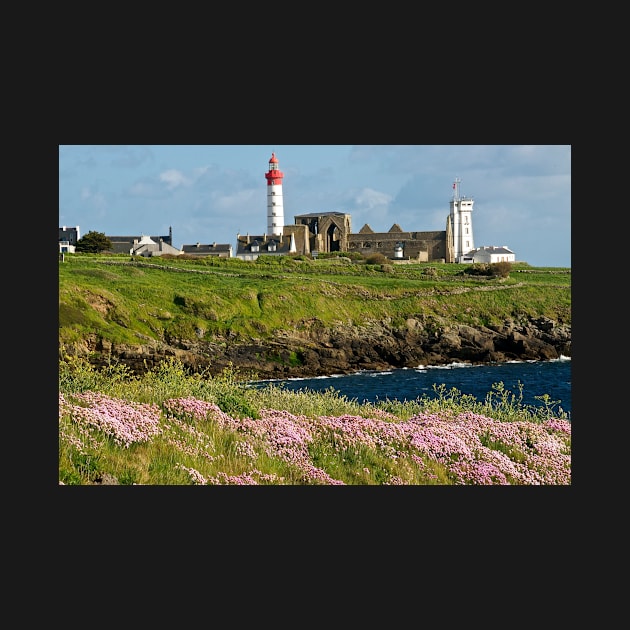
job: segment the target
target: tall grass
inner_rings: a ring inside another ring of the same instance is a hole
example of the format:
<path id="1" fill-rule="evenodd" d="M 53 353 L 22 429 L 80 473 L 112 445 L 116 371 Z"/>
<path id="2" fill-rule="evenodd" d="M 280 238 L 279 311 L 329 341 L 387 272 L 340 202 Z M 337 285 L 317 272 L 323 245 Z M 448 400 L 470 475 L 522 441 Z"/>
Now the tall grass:
<path id="1" fill-rule="evenodd" d="M 231 368 L 216 376 L 189 373 L 177 360 L 168 361 L 138 377 L 123 364 L 97 369 L 84 360 L 68 358 L 59 364 L 59 482 L 65 485 L 119 484 L 128 485 L 570 485 L 571 481 L 571 425 L 567 416 L 547 398 L 543 407 L 522 406 L 522 397 L 506 390 L 499 382 L 483 402 L 444 387 L 436 388 L 437 398 L 423 397 L 403 403 L 389 400 L 360 404 L 330 389 L 323 392 L 289 391 L 278 385 L 251 386 L 250 377 Z"/>

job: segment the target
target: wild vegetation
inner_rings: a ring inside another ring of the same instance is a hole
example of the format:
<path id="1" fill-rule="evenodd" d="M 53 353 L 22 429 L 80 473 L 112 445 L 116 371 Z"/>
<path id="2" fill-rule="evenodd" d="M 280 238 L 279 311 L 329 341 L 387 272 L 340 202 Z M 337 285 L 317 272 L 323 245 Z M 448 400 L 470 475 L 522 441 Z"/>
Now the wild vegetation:
<path id="1" fill-rule="evenodd" d="M 540 407 L 523 406 L 520 397 L 497 383 L 484 401 L 439 387 L 437 398 L 423 397 L 405 402 L 384 400 L 374 405 L 345 398 L 331 388 L 323 393 L 289 391 L 278 386 L 252 387 L 229 369 L 221 375 L 188 374 L 181 364 L 171 361 L 139 377 L 120 365 L 98 370 L 83 360 L 60 361 L 59 386 L 59 483 L 65 485 L 117 484 L 122 485 L 569 485 L 571 481 L 571 423 L 564 414 L 555 412 L 555 403 L 544 396 Z"/>
<path id="2" fill-rule="evenodd" d="M 140 339 L 203 335 L 207 340 L 227 334 L 240 337 L 269 337 L 315 314 L 325 326 L 387 318 L 402 320 L 412 313 L 425 313 L 428 319 L 483 325 L 508 318 L 541 317 L 571 323 L 571 270 L 532 268 L 525 264 L 498 267 L 420 263 L 397 264 L 342 255 L 311 260 L 307 257 L 261 257 L 254 263 L 236 259 L 134 258 L 129 256 L 70 254 L 59 265 L 59 482 L 65 485 L 119 484 L 124 485 L 400 485 L 567 485 L 571 483 L 571 420 L 546 396 L 537 407 L 524 406 L 518 392 L 508 392 L 499 382 L 482 402 L 454 390 L 437 389 L 438 397 L 405 402 L 384 400 L 375 405 L 345 398 L 331 389 L 323 393 L 292 392 L 275 385 L 251 387 L 252 376 L 231 368 L 218 375 L 191 373 L 174 360 L 138 376 L 121 364 L 97 370 L 86 361 L 66 356 L 63 345 L 92 334 L 112 341 L 134 343 Z"/>

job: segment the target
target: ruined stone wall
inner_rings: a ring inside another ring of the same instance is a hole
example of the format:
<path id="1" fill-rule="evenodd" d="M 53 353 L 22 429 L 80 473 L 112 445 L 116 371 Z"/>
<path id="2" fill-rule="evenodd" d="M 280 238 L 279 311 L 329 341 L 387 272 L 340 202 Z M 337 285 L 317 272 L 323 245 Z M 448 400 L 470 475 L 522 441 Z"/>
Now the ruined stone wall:
<path id="1" fill-rule="evenodd" d="M 411 259 L 423 262 L 452 262 L 452 243 L 449 247 L 449 234 L 452 238 L 447 219 L 447 230 L 441 231 L 403 232 L 396 223 L 390 231 L 377 233 L 372 231 L 367 225 L 357 233 L 352 234 L 351 216 L 347 214 L 333 212 L 329 213 L 300 215 L 295 217 L 296 226 L 287 226 L 293 228 L 298 226 L 308 229 L 309 250 L 302 249 L 298 245 L 298 252 L 305 253 L 314 251 L 323 252 L 357 252 L 365 256 L 378 253 L 396 261 L 396 248 L 400 243 L 403 248 L 403 259 Z"/>
<path id="2" fill-rule="evenodd" d="M 444 261 L 447 255 L 446 240 L 446 232 L 442 231 L 435 232 L 406 232 L 366 233 L 352 234 L 348 235 L 348 251 L 355 251 L 367 256 L 378 252 L 391 259 L 395 259 L 395 249 L 399 243 L 403 246 L 403 259 L 414 259 L 425 262 L 438 261 Z"/>
<path id="3" fill-rule="evenodd" d="M 310 254 L 311 250 L 311 240 L 308 227 L 307 225 L 289 225 L 283 227 L 283 237 L 290 237 L 292 233 L 294 236 L 296 248 L 296 252 L 300 254 Z"/>

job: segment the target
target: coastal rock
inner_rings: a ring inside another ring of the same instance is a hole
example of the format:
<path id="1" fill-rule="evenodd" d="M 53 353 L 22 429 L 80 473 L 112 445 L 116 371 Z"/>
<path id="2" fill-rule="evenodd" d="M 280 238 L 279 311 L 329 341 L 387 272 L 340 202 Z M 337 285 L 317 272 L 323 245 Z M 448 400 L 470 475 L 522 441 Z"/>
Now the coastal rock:
<path id="1" fill-rule="evenodd" d="M 338 373 L 343 374 L 361 370 L 384 370 L 422 365 L 446 365 L 457 361 L 474 364 L 513 361 L 558 359 L 561 355 L 571 357 L 571 327 L 547 318 L 539 318 L 522 321 L 506 320 L 501 326 L 475 328 L 464 325 L 439 326 L 420 317 L 407 319 L 401 327 L 394 327 L 390 321 L 377 321 L 359 326 L 340 324 L 328 329 L 316 318 L 301 322 L 296 328 L 275 332 L 272 340 L 244 339 L 228 334 L 225 338 L 209 342 L 199 339 L 172 339 L 161 341 L 145 339 L 137 345 L 117 344 L 91 336 L 72 346 L 60 348 L 60 355 L 85 357 L 98 368 L 118 361 L 140 374 L 152 369 L 167 359 L 175 358 L 193 372 L 205 371 L 215 375 L 230 367 L 256 378 L 280 378 L 322 376 Z"/>

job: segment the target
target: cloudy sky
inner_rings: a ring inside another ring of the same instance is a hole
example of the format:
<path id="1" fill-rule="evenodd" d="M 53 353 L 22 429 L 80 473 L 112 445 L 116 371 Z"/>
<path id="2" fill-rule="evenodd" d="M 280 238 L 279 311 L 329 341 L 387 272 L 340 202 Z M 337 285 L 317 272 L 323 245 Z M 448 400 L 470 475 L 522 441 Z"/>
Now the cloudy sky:
<path id="1" fill-rule="evenodd" d="M 376 232 L 387 232 L 396 222 L 404 232 L 445 230 L 455 177 L 461 179 L 460 194 L 473 198 L 473 233 L 475 246 L 505 245 L 516 253 L 516 259 L 534 266 L 571 267 L 571 145 L 109 145 L 59 145 L 59 226 L 79 226 L 81 236 L 92 230 L 113 236 L 166 235 L 172 226 L 174 247 L 180 248 L 185 244 L 230 243 L 236 251 L 236 233 L 258 235 L 267 232 L 267 189 L 265 175 L 273 151 L 283 174 L 284 224 L 295 224 L 294 216 L 308 213 L 338 211 L 351 215 L 352 232 L 358 232 L 366 223 Z"/>

